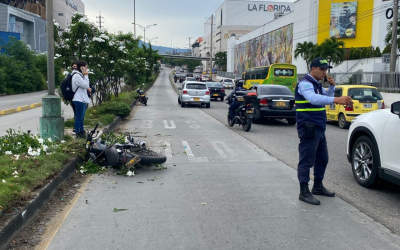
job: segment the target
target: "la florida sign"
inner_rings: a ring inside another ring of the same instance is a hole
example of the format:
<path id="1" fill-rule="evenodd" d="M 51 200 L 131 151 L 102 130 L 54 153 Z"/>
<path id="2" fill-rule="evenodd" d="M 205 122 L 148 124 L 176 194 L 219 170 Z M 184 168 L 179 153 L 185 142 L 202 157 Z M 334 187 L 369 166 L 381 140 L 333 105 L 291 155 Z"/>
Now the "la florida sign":
<path id="1" fill-rule="evenodd" d="M 282 13 L 287 12 L 291 12 L 290 6 L 288 5 L 275 5 L 257 4 L 248 4 L 248 11 L 256 11 L 275 12 L 280 12 Z"/>

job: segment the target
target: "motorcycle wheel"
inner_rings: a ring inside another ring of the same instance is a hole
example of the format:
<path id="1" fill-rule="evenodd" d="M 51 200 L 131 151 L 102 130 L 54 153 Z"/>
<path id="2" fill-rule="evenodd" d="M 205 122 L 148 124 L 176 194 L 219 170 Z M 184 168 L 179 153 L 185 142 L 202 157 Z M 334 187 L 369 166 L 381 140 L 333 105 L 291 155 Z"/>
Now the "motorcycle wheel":
<path id="1" fill-rule="evenodd" d="M 251 123 L 252 123 L 250 118 L 246 115 L 244 116 L 242 116 L 242 120 L 243 122 L 242 127 L 245 132 L 248 132 L 251 128 Z"/>
<path id="2" fill-rule="evenodd" d="M 228 121 L 228 125 L 232 127 L 233 127 L 235 123 L 234 120 L 235 119 L 230 119 L 229 114 L 229 112 L 227 117 Z"/>
<path id="3" fill-rule="evenodd" d="M 159 164 L 166 162 L 167 159 L 165 155 L 162 155 L 150 150 L 141 150 L 139 151 L 131 152 L 136 155 L 140 158 L 140 164 L 144 165 Z"/>

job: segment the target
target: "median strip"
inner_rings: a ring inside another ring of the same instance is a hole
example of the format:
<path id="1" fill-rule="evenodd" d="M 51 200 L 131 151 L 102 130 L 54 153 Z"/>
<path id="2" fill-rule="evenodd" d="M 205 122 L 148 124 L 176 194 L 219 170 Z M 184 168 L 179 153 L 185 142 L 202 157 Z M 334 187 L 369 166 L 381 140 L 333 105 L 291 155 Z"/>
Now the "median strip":
<path id="1" fill-rule="evenodd" d="M 16 109 L 12 108 L 13 109 L 8 109 L 0 111 L 1 116 L 2 115 L 6 115 L 14 113 L 18 112 L 17 111 Z"/>
<path id="2" fill-rule="evenodd" d="M 33 103 L 35 104 L 31 104 L 30 107 L 31 108 L 42 107 L 42 103 Z"/>
<path id="3" fill-rule="evenodd" d="M 24 105 L 26 106 L 21 106 L 17 108 L 17 110 L 18 112 L 28 110 L 32 108 L 28 105 Z"/>

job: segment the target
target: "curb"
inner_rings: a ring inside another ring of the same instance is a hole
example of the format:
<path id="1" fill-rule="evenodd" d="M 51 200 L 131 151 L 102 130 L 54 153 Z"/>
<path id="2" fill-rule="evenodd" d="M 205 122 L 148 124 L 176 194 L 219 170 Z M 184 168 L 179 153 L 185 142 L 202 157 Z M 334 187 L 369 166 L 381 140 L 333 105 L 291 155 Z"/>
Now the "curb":
<path id="1" fill-rule="evenodd" d="M 175 84 L 173 79 L 170 77 L 169 76 L 170 82 L 171 84 L 177 93 L 179 94 L 179 92 Z"/>
<path id="2" fill-rule="evenodd" d="M 53 179 L 45 187 L 38 191 L 38 195 L 21 211 L 13 217 L 1 228 L 0 233 L 0 249 L 6 249 L 8 245 L 15 236 L 38 214 L 44 205 L 50 200 L 54 193 L 62 183 L 76 172 L 76 168 L 77 164 L 81 164 L 83 162 L 81 158 L 75 156 L 69 163 L 65 164 L 63 168 L 59 174 Z"/>
<path id="3" fill-rule="evenodd" d="M 2 115 L 6 115 L 14 113 L 18 112 L 17 111 L 16 109 L 12 108 L 13 109 L 8 109 L 0 111 L 1 116 Z"/>
<path id="4" fill-rule="evenodd" d="M 32 108 L 28 105 L 26 105 L 24 106 L 18 107 L 17 110 L 18 112 L 28 110 Z"/>
<path id="5" fill-rule="evenodd" d="M 63 167 L 60 173 L 54 178 L 44 187 L 35 192 L 39 194 L 25 207 L 14 216 L 9 219 L 4 226 L 0 228 L 0 249 L 6 249 L 10 243 L 13 238 L 23 229 L 27 226 L 32 219 L 38 214 L 43 207 L 52 197 L 55 192 L 62 183 L 70 177 L 76 173 L 77 164 L 82 164 L 83 160 L 79 157 L 75 157 L 70 160 L 70 162 L 66 163 Z M 111 124 L 103 128 L 103 133 L 107 131 L 111 132 L 118 126 L 123 119 L 120 117 L 116 117 Z M 30 108 L 40 107 L 43 105 L 40 103 L 35 103 L 30 106 Z M 136 105 L 138 98 L 132 102 L 130 106 L 131 108 Z M 144 91 L 146 92 L 153 86 L 155 82 Z M 11 109 L 16 111 L 17 112 L 15 109 Z"/>

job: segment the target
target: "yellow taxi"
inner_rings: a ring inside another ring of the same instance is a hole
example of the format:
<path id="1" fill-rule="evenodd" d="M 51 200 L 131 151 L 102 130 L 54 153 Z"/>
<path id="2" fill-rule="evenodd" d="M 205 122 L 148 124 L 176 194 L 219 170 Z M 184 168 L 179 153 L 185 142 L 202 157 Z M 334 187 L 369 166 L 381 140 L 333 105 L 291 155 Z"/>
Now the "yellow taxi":
<path id="1" fill-rule="evenodd" d="M 355 117 L 360 115 L 366 113 L 379 109 L 384 109 L 385 107 L 384 101 L 379 91 L 376 87 L 364 85 L 336 85 L 334 97 L 349 96 L 353 99 L 353 105 L 344 105 L 332 104 L 326 106 L 327 118 L 328 121 L 337 121 L 340 128 L 344 129 L 348 128 L 351 122 Z"/>

